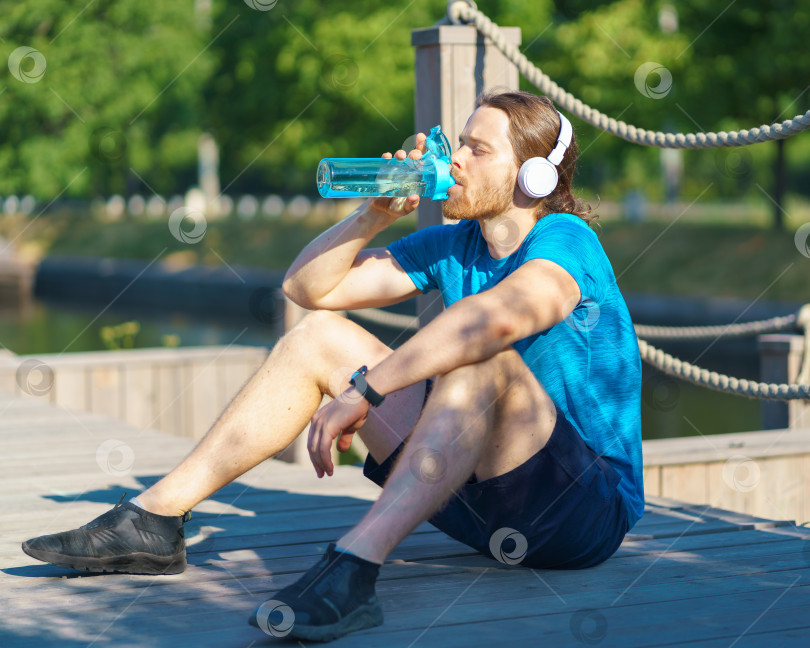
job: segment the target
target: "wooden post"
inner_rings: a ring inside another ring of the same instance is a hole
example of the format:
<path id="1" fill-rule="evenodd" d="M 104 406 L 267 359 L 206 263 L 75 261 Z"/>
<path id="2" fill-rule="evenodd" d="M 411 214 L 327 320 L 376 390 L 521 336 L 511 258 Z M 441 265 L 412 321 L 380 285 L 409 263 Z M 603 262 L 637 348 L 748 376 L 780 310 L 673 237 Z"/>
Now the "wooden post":
<path id="1" fill-rule="evenodd" d="M 484 38 L 472 25 L 438 25 L 430 28 L 413 30 L 411 43 L 416 49 L 415 127 L 417 132 L 428 132 L 431 127 L 440 123 L 453 149 L 457 148 L 459 135 L 475 107 L 475 98 L 483 91 L 496 88 L 518 89 L 519 72 L 489 40 Z M 436 294 L 418 296 L 419 324 L 423 326 L 443 310 L 441 300 Z M 418 228 L 442 223 L 441 202 L 423 200 L 418 210 Z M 502 27 L 501 31 L 508 42 L 517 46 L 521 43 L 521 30 L 517 27 Z"/>
<path id="2" fill-rule="evenodd" d="M 761 381 L 768 383 L 796 383 L 801 366 L 804 348 L 804 336 L 789 334 L 770 334 L 758 336 L 758 341 L 761 363 Z M 762 429 L 810 428 L 810 400 L 773 401 L 765 399 L 762 403 Z"/>

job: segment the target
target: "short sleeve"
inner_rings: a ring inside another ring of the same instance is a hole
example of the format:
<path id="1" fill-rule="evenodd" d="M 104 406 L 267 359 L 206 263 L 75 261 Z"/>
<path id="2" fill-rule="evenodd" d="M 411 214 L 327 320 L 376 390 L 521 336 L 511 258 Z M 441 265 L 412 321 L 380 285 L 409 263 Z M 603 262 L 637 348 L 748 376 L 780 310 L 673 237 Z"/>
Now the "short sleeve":
<path id="1" fill-rule="evenodd" d="M 524 262 L 533 259 L 545 259 L 556 263 L 568 272 L 578 284 L 582 297 L 582 301 L 591 300 L 601 305 L 604 301 L 607 291 L 613 280 L 613 271 L 595 233 L 583 222 L 549 216 L 550 221 L 537 231 L 532 231 Z"/>
<path id="2" fill-rule="evenodd" d="M 392 255 L 409 276 L 417 288 L 423 292 L 428 292 L 438 288 L 436 272 L 438 263 L 441 259 L 442 239 L 446 237 L 444 231 L 448 226 L 442 225 L 436 225 L 419 230 L 392 243 L 387 248 Z"/>

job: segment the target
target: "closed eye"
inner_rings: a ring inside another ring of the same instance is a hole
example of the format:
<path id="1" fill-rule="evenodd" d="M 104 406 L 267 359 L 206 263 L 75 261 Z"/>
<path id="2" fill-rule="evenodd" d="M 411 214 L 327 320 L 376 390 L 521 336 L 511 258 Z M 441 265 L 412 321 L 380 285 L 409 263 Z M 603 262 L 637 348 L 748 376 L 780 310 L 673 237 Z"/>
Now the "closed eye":
<path id="1" fill-rule="evenodd" d="M 465 145 L 468 146 L 474 155 L 479 155 L 488 153 L 488 150 L 479 143 L 476 142 L 466 143 L 462 137 L 459 137 L 459 148 L 463 148 Z"/>

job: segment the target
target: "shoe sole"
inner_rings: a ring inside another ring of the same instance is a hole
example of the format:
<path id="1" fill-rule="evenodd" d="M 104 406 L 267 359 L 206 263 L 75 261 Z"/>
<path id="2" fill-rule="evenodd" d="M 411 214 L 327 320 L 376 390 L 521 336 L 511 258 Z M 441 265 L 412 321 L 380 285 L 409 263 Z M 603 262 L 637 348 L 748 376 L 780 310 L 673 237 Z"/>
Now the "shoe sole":
<path id="1" fill-rule="evenodd" d="M 338 622 L 327 626 L 308 626 L 295 623 L 287 636 L 294 638 L 325 642 L 334 640 L 348 633 L 381 625 L 383 621 L 383 612 L 380 604 L 360 606 Z"/>
<path id="2" fill-rule="evenodd" d="M 22 549 L 26 554 L 38 560 L 64 568 L 97 573 L 123 573 L 145 575 L 170 575 L 182 573 L 187 565 L 185 551 L 171 556 L 160 556 L 139 552 L 133 553 L 125 557 L 117 557 L 99 558 L 71 556 L 54 552 L 42 551 L 31 548 L 27 542 L 22 542 Z"/>

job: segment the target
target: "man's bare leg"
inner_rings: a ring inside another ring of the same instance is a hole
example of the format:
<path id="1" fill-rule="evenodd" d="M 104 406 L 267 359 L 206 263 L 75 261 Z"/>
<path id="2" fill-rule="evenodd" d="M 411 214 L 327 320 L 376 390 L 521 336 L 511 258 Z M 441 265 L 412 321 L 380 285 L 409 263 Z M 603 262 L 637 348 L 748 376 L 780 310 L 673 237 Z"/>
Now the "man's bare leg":
<path id="1" fill-rule="evenodd" d="M 278 344 L 263 366 L 240 392 L 206 436 L 179 466 L 151 488 L 139 495 L 136 504 L 117 506 L 81 528 L 32 538 L 22 543 L 22 550 L 37 560 L 79 570 L 149 574 L 177 574 L 187 567 L 182 514 L 232 480 L 285 447 L 300 433 L 320 403 L 323 393 L 337 394 L 346 390 L 351 373 L 362 364 L 375 365 L 393 351 L 359 326 L 332 313 L 317 312 L 310 315 Z M 424 397 L 424 382 L 395 393 L 370 415 L 363 436 L 372 453 L 381 460 L 400 444 L 416 422 Z"/>
<path id="2" fill-rule="evenodd" d="M 427 519 L 475 472 L 479 480 L 505 473 L 526 461 L 544 446 L 550 437 L 556 421 L 556 409 L 550 398 L 514 350 L 509 349 L 486 361 L 456 369 L 439 378 L 422 415 L 387 481 L 379 498 L 361 522 L 339 540 L 337 545 L 369 561 L 381 564 L 389 553 L 419 524 Z M 418 465 L 421 460 L 429 465 Z"/>
<path id="3" fill-rule="evenodd" d="M 206 435 L 183 462 L 161 480 L 138 496 L 138 501 L 145 510 L 162 515 L 181 515 L 222 487 L 263 461 L 284 449 L 301 433 L 320 404 L 323 392 L 335 395 L 347 388 L 350 374 L 362 364 L 375 365 L 393 351 L 359 326 L 331 312 L 319 311 L 310 314 L 277 344 L 264 364 L 238 394 Z M 380 460 L 389 455 L 410 432 L 419 414 L 424 394 L 424 383 L 396 392 L 382 407 L 374 409 L 361 436 L 372 454 Z"/>

